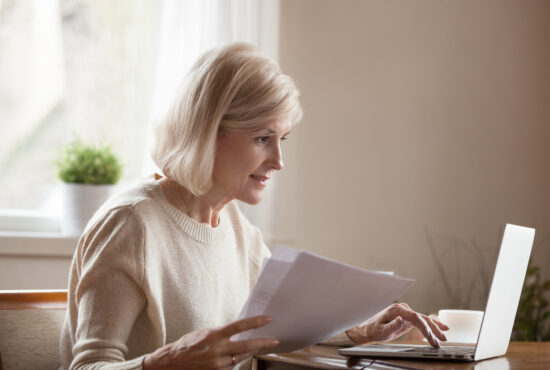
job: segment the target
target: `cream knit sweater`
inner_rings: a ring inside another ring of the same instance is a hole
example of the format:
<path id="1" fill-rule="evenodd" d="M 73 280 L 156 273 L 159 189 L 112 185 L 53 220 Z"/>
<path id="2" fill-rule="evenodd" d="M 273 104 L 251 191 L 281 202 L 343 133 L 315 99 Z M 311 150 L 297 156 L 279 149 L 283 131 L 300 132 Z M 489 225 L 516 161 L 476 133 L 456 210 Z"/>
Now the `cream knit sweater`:
<path id="1" fill-rule="evenodd" d="M 226 205 L 220 214 L 220 224 L 214 228 L 197 222 L 180 211 L 165 199 L 157 179 L 150 177 L 109 200 L 92 218 L 79 242 L 73 258 L 69 279 L 68 308 L 61 339 L 61 361 L 64 369 L 141 369 L 144 356 L 194 330 L 223 325 L 236 319 L 258 276 L 262 261 L 270 255 L 259 231 L 249 223 L 233 203 Z"/>

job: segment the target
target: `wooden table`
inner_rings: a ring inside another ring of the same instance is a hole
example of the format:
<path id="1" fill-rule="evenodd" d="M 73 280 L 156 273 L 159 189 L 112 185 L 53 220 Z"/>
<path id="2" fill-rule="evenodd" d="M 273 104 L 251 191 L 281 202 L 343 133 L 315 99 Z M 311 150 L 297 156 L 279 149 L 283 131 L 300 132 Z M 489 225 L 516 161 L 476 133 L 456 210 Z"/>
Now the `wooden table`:
<path id="1" fill-rule="evenodd" d="M 511 342 L 505 356 L 490 359 L 473 363 L 444 362 L 435 360 L 404 360 L 382 359 L 352 358 L 338 355 L 337 351 L 339 347 L 320 345 L 309 347 L 301 351 L 285 354 L 276 354 L 259 356 L 255 359 L 258 370 L 271 369 L 299 370 L 306 369 L 423 369 L 462 369 L 491 370 L 524 369 L 535 370 L 550 369 L 550 342 Z"/>

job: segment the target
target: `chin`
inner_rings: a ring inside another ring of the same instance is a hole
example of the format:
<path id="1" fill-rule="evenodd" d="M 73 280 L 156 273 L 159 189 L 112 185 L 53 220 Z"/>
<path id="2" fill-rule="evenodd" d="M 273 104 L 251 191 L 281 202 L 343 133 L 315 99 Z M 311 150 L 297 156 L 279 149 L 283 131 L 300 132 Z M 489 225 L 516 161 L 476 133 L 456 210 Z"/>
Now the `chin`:
<path id="1" fill-rule="evenodd" d="M 240 201 L 248 204 L 253 205 L 259 204 L 262 200 L 263 198 L 262 194 L 250 194 L 240 197 L 236 198 Z"/>

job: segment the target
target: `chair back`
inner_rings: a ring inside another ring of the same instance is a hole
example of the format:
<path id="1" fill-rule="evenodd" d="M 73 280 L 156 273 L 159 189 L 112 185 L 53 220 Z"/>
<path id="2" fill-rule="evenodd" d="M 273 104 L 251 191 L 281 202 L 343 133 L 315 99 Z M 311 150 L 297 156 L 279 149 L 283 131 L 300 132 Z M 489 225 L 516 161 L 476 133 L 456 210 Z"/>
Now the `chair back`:
<path id="1" fill-rule="evenodd" d="M 0 290 L 0 370 L 51 369 L 58 369 L 60 365 L 59 346 L 61 332 L 67 305 L 67 290 Z"/>

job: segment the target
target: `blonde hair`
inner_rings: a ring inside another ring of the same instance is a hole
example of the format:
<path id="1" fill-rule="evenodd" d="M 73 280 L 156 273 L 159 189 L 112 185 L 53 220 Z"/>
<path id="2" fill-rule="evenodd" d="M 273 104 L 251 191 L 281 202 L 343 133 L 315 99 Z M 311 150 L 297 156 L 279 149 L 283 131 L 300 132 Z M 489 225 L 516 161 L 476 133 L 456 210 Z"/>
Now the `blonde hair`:
<path id="1" fill-rule="evenodd" d="M 281 72 L 277 63 L 264 56 L 254 46 L 244 43 L 234 43 L 208 51 L 194 65 L 184 80 L 170 108 L 162 119 L 158 121 L 154 131 L 155 136 L 152 154 L 153 160 L 166 176 L 180 184 L 195 195 L 202 195 L 211 188 L 216 146 L 216 139 L 219 133 L 230 131 L 248 133 L 256 131 L 271 120 L 289 117 L 295 123 L 299 122 L 302 116 L 302 110 L 298 99 L 299 93 L 292 79 Z"/>

